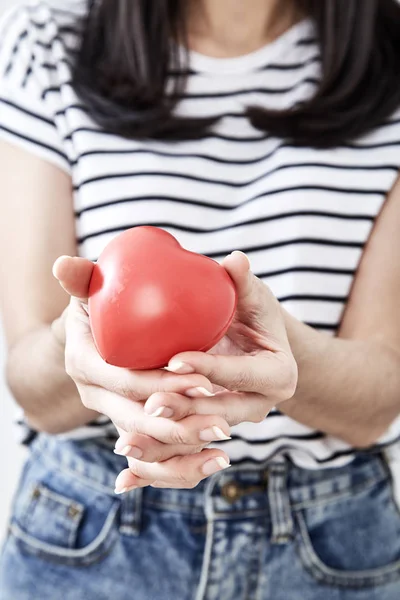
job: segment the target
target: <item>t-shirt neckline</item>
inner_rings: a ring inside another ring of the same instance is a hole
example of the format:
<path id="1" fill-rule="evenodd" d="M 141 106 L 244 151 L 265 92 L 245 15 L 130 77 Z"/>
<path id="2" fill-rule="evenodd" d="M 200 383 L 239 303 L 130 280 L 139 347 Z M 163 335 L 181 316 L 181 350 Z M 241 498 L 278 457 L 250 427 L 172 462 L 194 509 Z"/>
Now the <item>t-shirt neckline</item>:
<path id="1" fill-rule="evenodd" d="M 224 74 L 244 72 L 266 66 L 277 60 L 287 48 L 295 45 L 298 40 L 316 35 L 311 18 L 305 18 L 294 25 L 276 39 L 257 50 L 248 54 L 230 58 L 217 58 L 205 55 L 192 50 L 188 53 L 190 69 L 197 72 L 207 72 Z"/>

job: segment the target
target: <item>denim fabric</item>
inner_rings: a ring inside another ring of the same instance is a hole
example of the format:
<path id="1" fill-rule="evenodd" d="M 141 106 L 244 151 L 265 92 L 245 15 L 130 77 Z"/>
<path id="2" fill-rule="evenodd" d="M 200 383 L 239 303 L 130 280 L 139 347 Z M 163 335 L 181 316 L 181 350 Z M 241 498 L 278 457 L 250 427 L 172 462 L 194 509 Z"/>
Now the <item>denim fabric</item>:
<path id="1" fill-rule="evenodd" d="M 0 600 L 362 600 L 400 600 L 400 514 L 394 499 L 389 472 L 382 456 L 359 456 L 351 465 L 338 469 L 310 471 L 297 468 L 283 461 L 257 466 L 233 467 L 208 479 L 193 490 L 146 489 L 133 491 L 121 497 L 113 494 L 115 475 L 125 464 L 125 459 L 114 455 L 104 442 L 63 442 L 41 435 L 33 445 L 15 500 L 13 515 L 0 563 Z"/>

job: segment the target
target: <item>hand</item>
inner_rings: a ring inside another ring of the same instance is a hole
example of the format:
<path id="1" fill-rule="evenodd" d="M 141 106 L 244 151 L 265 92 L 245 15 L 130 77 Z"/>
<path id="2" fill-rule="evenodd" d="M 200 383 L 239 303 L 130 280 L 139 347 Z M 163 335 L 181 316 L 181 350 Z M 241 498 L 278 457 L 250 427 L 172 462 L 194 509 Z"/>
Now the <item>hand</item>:
<path id="1" fill-rule="evenodd" d="M 169 370 L 184 376 L 195 373 L 203 375 L 214 384 L 216 393 L 213 397 L 201 395 L 194 390 L 187 394 L 168 392 L 156 392 L 147 400 L 144 409 L 147 414 L 160 414 L 153 420 L 154 428 L 159 417 L 164 422 L 167 417 L 184 424 L 188 418 L 214 414 L 230 425 L 235 425 L 245 421 L 262 422 L 273 407 L 293 396 L 297 385 L 297 366 L 291 351 L 281 310 L 279 303 L 267 287 L 251 273 L 247 257 L 241 253 L 236 252 L 225 259 L 223 264 L 235 283 L 238 294 L 238 306 L 235 319 L 226 336 L 210 353 L 189 352 L 177 355 L 169 363 Z M 162 464 L 150 465 L 137 460 L 129 459 L 129 469 L 124 470 L 117 479 L 117 484 L 124 489 L 135 487 L 147 479 L 155 487 L 194 487 L 199 481 L 198 474 L 185 469 L 186 457 L 176 459 L 177 468 L 181 467 L 181 481 L 174 480 Z M 124 434 L 116 445 L 129 444 L 129 435 Z"/>
<path id="2" fill-rule="evenodd" d="M 165 418 L 155 418 L 146 414 L 143 409 L 143 403 L 155 392 L 170 392 L 184 394 L 198 388 L 206 394 L 212 392 L 211 382 L 201 375 L 193 374 L 181 376 L 162 369 L 151 371 L 132 371 L 115 367 L 104 362 L 96 350 L 89 323 L 86 300 L 93 264 L 89 261 L 79 258 L 61 257 L 54 265 L 53 272 L 63 287 L 72 297 L 67 313 L 55 326 L 57 338 L 62 341 L 62 319 L 65 318 L 65 343 L 66 371 L 76 384 L 83 403 L 86 407 L 110 418 L 122 436 L 129 435 L 130 447 L 121 449 L 124 455 L 155 463 L 164 462 L 157 472 L 145 473 L 138 485 L 146 485 L 160 477 L 167 477 L 167 483 L 179 483 L 181 488 L 187 486 L 187 476 L 195 474 L 198 481 L 211 473 L 212 469 L 219 470 L 229 465 L 229 459 L 223 451 L 210 449 L 202 450 L 212 441 L 229 437 L 229 427 L 224 420 L 216 416 L 194 415 L 178 422 Z M 189 455 L 183 463 L 182 455 Z"/>
<path id="3" fill-rule="evenodd" d="M 164 410 L 164 414 L 172 414 L 175 420 L 185 419 L 194 416 L 214 414 L 223 419 L 231 426 L 247 421 L 258 423 L 262 421 L 273 407 L 293 396 L 297 386 L 297 366 L 291 351 L 280 305 L 267 286 L 251 273 L 247 257 L 239 252 L 235 252 L 224 260 L 223 264 L 235 283 L 238 294 L 238 307 L 235 319 L 226 336 L 211 353 L 188 352 L 177 355 L 169 363 L 169 370 L 184 375 L 195 373 L 203 375 L 216 386 L 215 390 L 224 389 L 213 397 L 200 397 L 190 399 L 185 395 L 174 393 L 157 393 L 152 395 L 145 404 L 144 412 L 149 413 Z"/>

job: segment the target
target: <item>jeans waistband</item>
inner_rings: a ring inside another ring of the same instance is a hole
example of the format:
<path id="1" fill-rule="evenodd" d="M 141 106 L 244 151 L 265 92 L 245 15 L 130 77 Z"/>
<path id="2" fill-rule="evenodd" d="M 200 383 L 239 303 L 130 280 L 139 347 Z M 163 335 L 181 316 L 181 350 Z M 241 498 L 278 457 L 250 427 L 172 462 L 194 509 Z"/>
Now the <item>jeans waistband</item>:
<path id="1" fill-rule="evenodd" d="M 374 484 L 387 478 L 389 471 L 383 456 L 379 454 L 373 455 L 359 453 L 351 463 L 343 467 L 317 470 L 310 470 L 297 467 L 288 461 L 274 462 L 267 461 L 262 464 L 235 465 L 202 481 L 195 489 L 159 489 L 150 487 L 136 492 L 143 495 L 143 499 L 154 507 L 183 512 L 206 512 L 210 516 L 245 513 L 260 514 L 270 511 L 270 504 L 274 497 L 286 496 L 292 508 L 300 508 L 323 502 L 332 497 L 337 497 Z M 40 434 L 32 445 L 32 453 L 42 461 L 81 479 L 86 485 L 102 489 L 105 493 L 114 494 L 115 479 L 119 472 L 126 467 L 126 459 L 113 453 L 111 444 L 88 440 L 82 441 L 63 441 L 56 437 Z"/>

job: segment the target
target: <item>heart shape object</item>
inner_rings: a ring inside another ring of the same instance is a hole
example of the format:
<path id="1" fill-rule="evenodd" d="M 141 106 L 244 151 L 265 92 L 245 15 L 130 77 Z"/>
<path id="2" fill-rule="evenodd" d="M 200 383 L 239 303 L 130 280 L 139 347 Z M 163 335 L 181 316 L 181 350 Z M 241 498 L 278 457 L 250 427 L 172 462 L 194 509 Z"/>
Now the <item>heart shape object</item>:
<path id="1" fill-rule="evenodd" d="M 154 227 L 143 226 L 127 230 L 113 239 L 104 250 L 94 268 L 89 289 L 89 311 L 91 328 L 96 346 L 103 359 L 110 364 L 135 370 L 160 368 L 166 366 L 173 356 L 184 351 L 208 351 L 224 336 L 232 321 L 236 310 L 237 296 L 234 284 L 225 269 L 212 259 L 183 249 L 175 238 L 165 231 Z"/>

